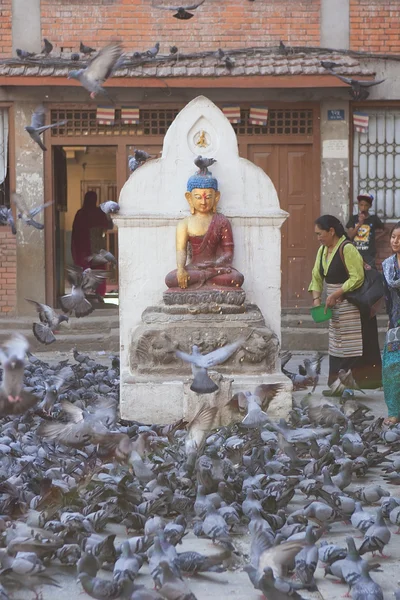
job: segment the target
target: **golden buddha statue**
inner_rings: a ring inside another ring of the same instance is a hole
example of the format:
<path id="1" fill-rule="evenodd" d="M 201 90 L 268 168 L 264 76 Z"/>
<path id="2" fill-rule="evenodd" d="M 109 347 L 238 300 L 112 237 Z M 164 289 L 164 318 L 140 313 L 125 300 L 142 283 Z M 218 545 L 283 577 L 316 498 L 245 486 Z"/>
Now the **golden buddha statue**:
<path id="1" fill-rule="evenodd" d="M 217 205 L 220 198 L 217 179 L 205 168 L 200 170 L 188 180 L 185 197 L 189 204 L 191 214 L 178 223 L 176 233 L 176 255 L 177 269 L 167 275 L 165 280 L 167 287 L 176 291 L 188 289 L 204 289 L 223 290 L 240 288 L 244 280 L 244 276 L 232 266 L 234 247 L 232 229 L 229 220 L 222 214 L 217 212 Z M 186 264 L 188 253 L 191 258 L 190 262 Z"/>

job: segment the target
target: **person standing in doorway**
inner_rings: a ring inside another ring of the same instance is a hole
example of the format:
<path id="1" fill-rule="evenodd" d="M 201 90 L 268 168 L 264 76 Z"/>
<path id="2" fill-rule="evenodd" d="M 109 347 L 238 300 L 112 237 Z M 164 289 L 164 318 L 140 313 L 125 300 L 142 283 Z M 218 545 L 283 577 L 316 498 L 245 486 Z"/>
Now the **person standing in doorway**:
<path id="1" fill-rule="evenodd" d="M 102 211 L 97 205 L 97 194 L 93 191 L 88 191 L 85 195 L 82 208 L 78 210 L 75 216 L 72 229 L 71 250 L 74 264 L 83 268 L 102 268 L 95 266 L 91 267 L 89 257 L 100 250 L 104 247 L 104 240 L 103 235 L 105 230 L 113 229 L 113 224 L 111 218 Z M 103 298 L 106 292 L 106 280 L 98 286 L 96 294 Z"/>
<path id="2" fill-rule="evenodd" d="M 384 225 L 376 214 L 370 214 L 369 211 L 372 205 L 374 198 L 371 194 L 361 194 L 357 196 L 358 206 L 358 214 L 351 216 L 346 226 L 348 230 L 348 235 L 362 256 L 365 262 L 375 268 L 376 248 L 376 240 L 384 234 Z"/>

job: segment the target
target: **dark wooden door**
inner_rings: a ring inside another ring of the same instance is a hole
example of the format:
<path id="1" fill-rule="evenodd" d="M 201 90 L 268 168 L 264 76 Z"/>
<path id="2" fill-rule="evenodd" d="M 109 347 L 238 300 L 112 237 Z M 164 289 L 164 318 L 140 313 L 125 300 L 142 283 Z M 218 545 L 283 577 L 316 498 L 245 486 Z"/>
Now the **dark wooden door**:
<path id="1" fill-rule="evenodd" d="M 307 307 L 311 304 L 307 290 L 311 277 L 311 272 L 314 262 L 317 245 L 313 235 L 314 221 L 318 215 L 318 205 L 313 174 L 313 144 L 267 144 L 265 145 L 249 145 L 247 157 L 265 171 L 271 179 L 277 191 L 281 208 L 289 213 L 289 217 L 282 227 L 282 292 L 281 297 L 282 307 Z"/>

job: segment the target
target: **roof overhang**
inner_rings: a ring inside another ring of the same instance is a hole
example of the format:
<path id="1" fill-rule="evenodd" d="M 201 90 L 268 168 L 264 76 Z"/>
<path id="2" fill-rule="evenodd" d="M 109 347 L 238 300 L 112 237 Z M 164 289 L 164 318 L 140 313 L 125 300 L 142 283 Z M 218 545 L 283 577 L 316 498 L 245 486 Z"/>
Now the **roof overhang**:
<path id="1" fill-rule="evenodd" d="M 118 88 L 220 88 L 273 88 L 277 89 L 298 88 L 350 88 L 347 84 L 330 75 L 281 75 L 265 76 L 260 75 L 256 76 L 247 76 L 189 77 L 172 77 L 168 78 L 154 77 L 140 77 L 133 78 L 129 77 L 114 77 L 106 82 L 105 87 Z M 80 87 L 79 82 L 62 77 L 52 76 L 0 76 L 0 86 L 18 86 L 41 87 L 45 86 L 60 87 Z M 369 80 L 374 80 L 374 75 L 365 75 L 361 77 L 354 77 L 354 79 Z"/>

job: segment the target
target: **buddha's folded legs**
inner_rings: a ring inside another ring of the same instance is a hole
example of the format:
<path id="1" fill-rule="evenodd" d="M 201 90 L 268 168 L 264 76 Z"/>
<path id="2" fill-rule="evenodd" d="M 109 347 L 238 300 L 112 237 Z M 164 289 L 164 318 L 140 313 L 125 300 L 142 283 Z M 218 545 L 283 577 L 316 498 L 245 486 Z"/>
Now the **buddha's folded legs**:
<path id="1" fill-rule="evenodd" d="M 243 284 L 244 278 L 242 274 L 232 267 L 213 267 L 205 269 L 201 269 L 191 266 L 185 267 L 189 277 L 188 287 L 200 287 L 205 284 L 226 287 L 239 287 Z M 172 288 L 179 287 L 177 276 L 177 270 L 174 270 L 167 275 L 165 281 L 167 287 Z"/>

